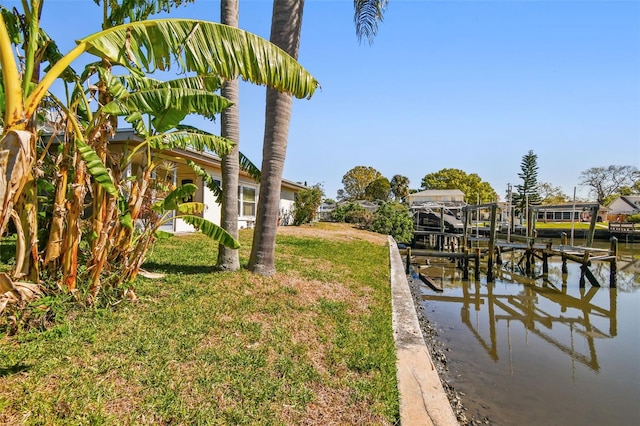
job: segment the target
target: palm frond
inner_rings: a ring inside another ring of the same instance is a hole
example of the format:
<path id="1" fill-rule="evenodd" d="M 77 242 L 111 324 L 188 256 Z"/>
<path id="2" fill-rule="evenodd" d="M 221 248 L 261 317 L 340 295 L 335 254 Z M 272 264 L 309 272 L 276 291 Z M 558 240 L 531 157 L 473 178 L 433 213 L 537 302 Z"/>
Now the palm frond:
<path id="1" fill-rule="evenodd" d="M 382 22 L 384 13 L 389 0 L 354 0 L 354 22 L 356 26 L 356 33 L 359 43 L 365 37 L 368 41 L 371 45 L 378 30 L 378 22 Z"/>

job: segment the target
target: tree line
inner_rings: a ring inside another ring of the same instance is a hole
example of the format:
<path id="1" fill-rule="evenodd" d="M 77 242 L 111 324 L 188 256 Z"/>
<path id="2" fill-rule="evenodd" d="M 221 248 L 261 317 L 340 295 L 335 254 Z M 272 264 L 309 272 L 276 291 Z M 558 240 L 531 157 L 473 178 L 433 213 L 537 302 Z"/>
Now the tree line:
<path id="1" fill-rule="evenodd" d="M 337 202 L 344 202 L 362 200 L 381 202 L 390 201 L 405 202 L 407 195 L 424 190 L 438 190 L 457 189 L 462 191 L 465 195 L 464 201 L 469 204 L 481 204 L 499 201 L 500 197 L 494 188 L 475 173 L 470 173 L 454 168 L 444 168 L 436 172 L 426 174 L 422 179 L 420 189 L 411 188 L 409 177 L 397 174 L 388 179 L 372 166 L 355 166 L 344 174 L 342 180 L 343 187 L 337 191 Z M 640 172 L 636 166 L 628 165 L 612 165 L 604 167 L 592 167 L 580 173 L 580 185 L 588 189 L 590 197 L 605 206 L 619 196 L 640 194 Z M 507 189 L 505 196 L 517 209 L 524 210 L 526 205 L 558 204 L 572 201 L 572 197 L 564 193 L 561 187 L 547 182 L 538 182 L 538 156 L 530 149 L 522 158 L 518 175 L 519 183 Z M 333 198 L 327 201 L 334 202 Z"/>
<path id="2" fill-rule="evenodd" d="M 579 177 L 581 186 L 587 189 L 589 196 L 599 204 L 606 206 L 620 196 L 640 195 L 640 172 L 636 166 L 630 165 L 611 165 L 604 167 L 592 167 L 581 172 Z M 573 201 L 573 196 L 566 195 L 559 186 L 555 186 L 549 183 L 539 183 L 537 178 L 538 172 L 537 155 L 530 149 L 522 158 L 518 175 L 521 180 L 519 184 L 515 185 L 516 192 L 507 191 L 507 199 L 522 212 L 527 205 L 558 204 Z"/>
<path id="3" fill-rule="evenodd" d="M 396 174 L 389 180 L 373 167 L 367 166 L 356 166 L 345 173 L 342 179 L 343 188 L 337 191 L 337 201 L 345 201 L 366 200 L 379 202 L 393 200 L 397 202 L 405 202 L 408 195 L 422 190 L 431 190 L 460 189 L 465 195 L 465 202 L 470 204 L 491 202 L 497 200 L 498 196 L 496 192 L 489 183 L 484 181 L 475 173 L 469 174 L 459 169 L 447 168 L 424 176 L 421 183 L 421 189 L 410 189 L 410 179 L 404 175 Z"/>

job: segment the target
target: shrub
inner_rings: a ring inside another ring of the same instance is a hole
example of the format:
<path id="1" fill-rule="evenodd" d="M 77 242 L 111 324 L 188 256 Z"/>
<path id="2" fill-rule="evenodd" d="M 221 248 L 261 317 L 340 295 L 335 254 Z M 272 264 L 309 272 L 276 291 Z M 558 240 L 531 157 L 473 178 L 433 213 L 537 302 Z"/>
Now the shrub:
<path id="1" fill-rule="evenodd" d="M 314 187 L 300 191 L 296 195 L 294 204 L 293 219 L 293 224 L 297 226 L 305 223 L 309 223 L 315 219 L 318 208 L 322 201 L 322 190 L 318 187 Z"/>
<path id="2" fill-rule="evenodd" d="M 331 212 L 331 219 L 336 222 L 354 223 L 354 219 L 366 211 L 363 207 L 356 203 L 351 202 L 346 204 L 338 206 Z"/>
<path id="3" fill-rule="evenodd" d="M 414 228 L 412 219 L 408 208 L 403 204 L 392 202 L 385 202 L 378 208 L 374 214 L 373 220 L 369 228 L 372 231 L 393 236 L 397 242 L 411 242 Z"/>
<path id="4" fill-rule="evenodd" d="M 639 214 L 635 214 L 627 216 L 626 220 L 629 222 L 634 223 L 640 223 L 640 212 Z"/>

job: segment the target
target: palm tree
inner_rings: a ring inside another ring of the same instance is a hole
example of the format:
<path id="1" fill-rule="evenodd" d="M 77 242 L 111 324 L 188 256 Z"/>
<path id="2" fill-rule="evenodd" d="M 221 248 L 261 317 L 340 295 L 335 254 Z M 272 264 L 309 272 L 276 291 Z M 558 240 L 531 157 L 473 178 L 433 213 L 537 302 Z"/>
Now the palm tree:
<path id="1" fill-rule="evenodd" d="M 255 273 L 268 276 L 275 274 L 275 245 L 279 207 L 282 176 L 286 152 L 288 133 L 291 115 L 292 99 L 290 95 L 267 88 L 266 95 L 265 129 L 263 145 L 262 176 L 252 247 L 249 264 L 249 269 Z M 274 0 L 272 18 L 270 41 L 284 50 L 294 58 L 298 56 L 304 0 Z"/>
<path id="2" fill-rule="evenodd" d="M 405 176 L 401 175 L 394 175 L 390 182 L 391 191 L 395 198 L 396 203 L 405 199 L 409 192 L 409 178 Z"/>
<path id="3" fill-rule="evenodd" d="M 221 95 L 229 100 L 233 104 L 222 112 L 221 119 L 221 136 L 226 138 L 236 143 L 233 149 L 227 154 L 222 157 L 222 198 L 221 227 L 234 237 L 238 238 L 238 195 L 237 191 L 239 179 L 239 135 L 240 131 L 239 116 L 239 86 L 237 78 L 226 82 L 221 89 Z M 240 268 L 238 250 L 220 243 L 217 262 L 218 267 L 224 270 L 235 271 Z M 221 23 L 234 27 L 238 27 L 238 0 L 221 0 Z"/>
<path id="4" fill-rule="evenodd" d="M 249 264 L 249 268 L 252 272 L 264 275 L 273 275 L 275 271 L 275 245 L 282 175 L 285 158 L 292 103 L 291 96 L 267 88 L 265 120 L 265 130 L 263 146 L 262 178 L 259 198 L 257 207 L 256 224 Z M 297 59 L 299 47 L 304 4 L 304 0 L 274 0 L 270 41 L 282 48 L 293 57 Z M 354 0 L 356 30 L 359 40 L 365 35 L 371 43 L 377 31 L 378 20 L 380 22 L 388 0 Z"/>

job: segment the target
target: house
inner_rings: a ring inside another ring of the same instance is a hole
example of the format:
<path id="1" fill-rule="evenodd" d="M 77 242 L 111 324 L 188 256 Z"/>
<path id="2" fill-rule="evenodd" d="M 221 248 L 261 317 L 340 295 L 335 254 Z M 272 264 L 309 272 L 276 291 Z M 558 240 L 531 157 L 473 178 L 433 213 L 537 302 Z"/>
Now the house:
<path id="1" fill-rule="evenodd" d="M 608 221 L 625 221 L 627 216 L 636 214 L 640 214 L 640 196 L 620 196 L 608 205 L 609 210 Z"/>
<path id="2" fill-rule="evenodd" d="M 320 221 L 330 221 L 331 219 L 331 215 L 333 211 L 337 206 L 338 205 L 334 202 L 330 203 L 324 202 L 322 202 L 318 208 L 317 213 L 317 219 Z"/>
<path id="3" fill-rule="evenodd" d="M 465 194 L 461 191 L 457 189 L 451 189 L 447 190 L 426 190 L 407 195 L 407 201 L 410 206 L 422 204 L 441 204 L 450 207 L 460 207 L 466 205 L 464 201 Z"/>
<path id="4" fill-rule="evenodd" d="M 571 222 L 573 214 L 573 221 L 579 222 L 581 221 L 585 222 L 591 220 L 591 208 L 596 204 L 592 203 L 580 203 L 563 203 L 551 205 L 543 205 L 535 206 L 536 212 L 536 220 L 540 222 Z M 609 210 L 607 207 L 599 206 L 597 216 L 597 221 L 600 222 L 606 220 Z"/>
<path id="5" fill-rule="evenodd" d="M 153 161 L 159 164 L 154 171 L 152 177 L 158 182 L 175 187 L 189 183 L 197 185 L 197 190 L 193 197 L 193 201 L 202 202 L 206 207 L 201 216 L 219 226 L 221 222 L 221 205 L 217 203 L 214 193 L 205 186 L 202 177 L 197 176 L 193 169 L 187 164 L 187 160 L 192 161 L 203 169 L 220 185 L 222 179 L 221 158 L 212 153 L 195 151 L 190 149 L 174 149 L 170 150 L 152 150 Z M 238 195 L 238 228 L 251 228 L 255 225 L 257 205 L 260 192 L 260 185 L 250 177 L 248 173 L 241 171 L 239 176 Z M 306 189 L 305 185 L 283 179 L 281 185 L 280 208 L 280 225 L 287 225 L 292 223 L 292 212 L 296 193 L 301 190 Z M 110 153 L 115 156 L 120 155 L 135 146 L 141 139 L 135 135 L 133 129 L 119 129 L 117 133 L 109 142 Z M 167 221 L 160 229 L 170 232 L 193 232 L 195 228 L 178 218 Z M 122 172 L 128 177 L 140 174 L 141 166 L 146 160 L 146 152 L 141 152 L 136 154 L 127 169 Z M 155 198 L 161 198 L 161 194 L 155 193 Z"/>

